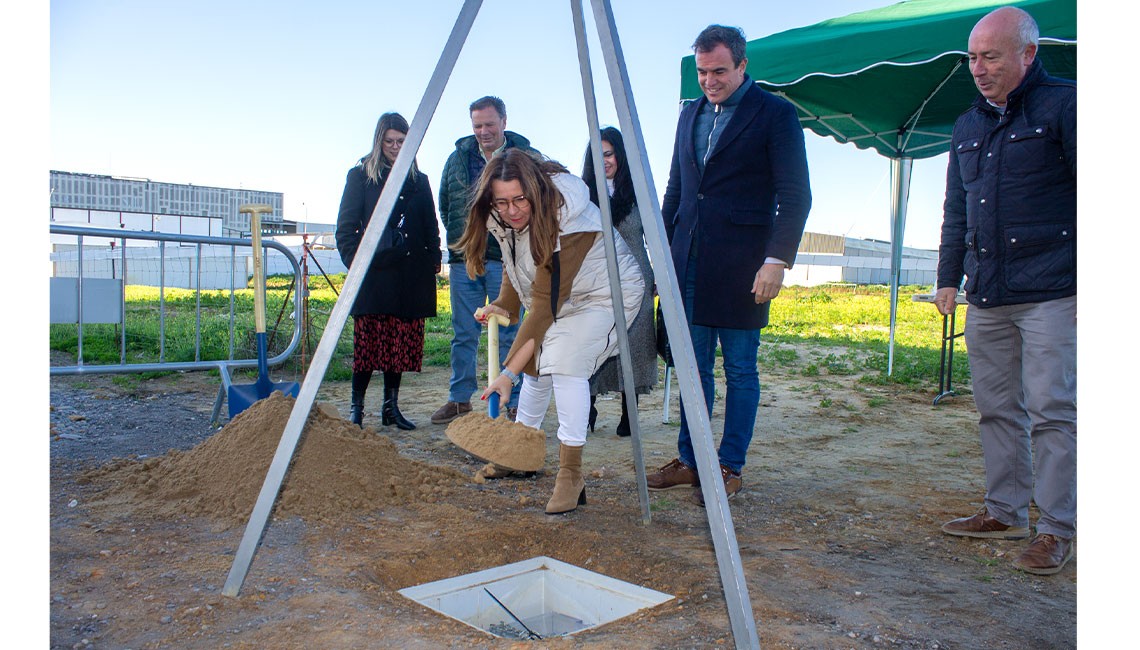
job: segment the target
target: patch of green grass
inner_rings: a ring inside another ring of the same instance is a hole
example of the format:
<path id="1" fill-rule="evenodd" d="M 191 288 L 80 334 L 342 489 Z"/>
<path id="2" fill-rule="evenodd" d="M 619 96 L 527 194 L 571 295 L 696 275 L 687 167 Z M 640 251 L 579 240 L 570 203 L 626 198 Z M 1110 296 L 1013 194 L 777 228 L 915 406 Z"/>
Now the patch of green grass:
<path id="1" fill-rule="evenodd" d="M 650 500 L 650 512 L 661 512 L 676 509 L 679 504 L 675 501 L 667 497 L 661 497 Z"/>
<path id="2" fill-rule="evenodd" d="M 141 377 L 137 375 L 130 375 L 118 374 L 111 378 L 112 383 L 127 390 L 135 390 L 141 382 Z"/>
<path id="3" fill-rule="evenodd" d="M 830 398 L 825 398 L 820 401 L 819 406 L 822 408 L 830 408 L 833 404 L 833 400 Z"/>
<path id="4" fill-rule="evenodd" d="M 930 388 L 937 383 L 941 352 L 942 317 L 932 305 L 914 302 L 908 298 L 915 293 L 930 291 L 930 287 L 909 286 L 899 287 L 893 371 L 888 377 L 889 305 L 889 289 L 885 286 L 822 285 L 815 287 L 785 287 L 772 305 L 770 323 L 762 335 L 768 343 L 811 343 L 830 346 L 843 345 L 848 351 L 834 369 L 827 368 L 833 374 L 869 371 L 859 380 L 872 385 L 900 385 L 912 388 Z M 967 356 L 959 341 L 954 361 L 954 377 L 957 382 L 965 384 L 969 376 Z M 966 325 L 961 311 L 958 322 L 959 331 Z"/>
<path id="5" fill-rule="evenodd" d="M 833 353 L 829 353 L 824 359 L 824 363 L 830 375 L 850 375 L 855 373 L 852 362 L 852 354 L 848 354 L 841 357 Z"/>
<path id="6" fill-rule="evenodd" d="M 767 367 L 789 367 L 795 365 L 799 359 L 799 354 L 794 348 L 781 346 L 767 345 L 762 342 L 759 349 L 758 356 L 759 363 Z"/>
<path id="7" fill-rule="evenodd" d="M 887 404 L 888 400 L 883 397 L 873 397 L 867 401 L 867 406 L 871 408 L 876 408 L 881 407 Z"/>

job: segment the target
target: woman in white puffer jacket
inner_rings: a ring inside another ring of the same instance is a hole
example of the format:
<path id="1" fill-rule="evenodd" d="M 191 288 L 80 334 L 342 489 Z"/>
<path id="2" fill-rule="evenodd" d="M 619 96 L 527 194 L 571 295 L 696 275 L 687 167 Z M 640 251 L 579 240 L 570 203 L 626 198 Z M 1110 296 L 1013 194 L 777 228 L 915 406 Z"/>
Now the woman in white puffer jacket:
<path id="1" fill-rule="evenodd" d="M 585 489 L 580 460 L 586 437 L 589 402 L 589 377 L 610 357 L 618 353 L 618 341 L 599 209 L 590 201 L 587 185 L 557 162 L 537 158 L 521 150 L 510 149 L 493 158 L 484 169 L 473 196 L 465 232 L 456 247 L 464 251 L 469 277 L 483 273 L 482 262 L 488 234 L 496 238 L 502 251 L 504 274 L 500 295 L 478 315 L 484 323 L 490 314 L 499 314 L 516 323 L 522 310 L 527 312 L 504 363 L 503 373 L 489 383 L 482 399 L 497 391 L 505 404 L 514 383 L 523 380 L 516 422 L 540 429 L 553 391 L 557 408 L 560 467 L 546 513 L 566 513 L 585 503 Z M 639 309 L 645 284 L 635 258 L 620 236 L 614 234 L 626 322 L 632 322 Z"/>

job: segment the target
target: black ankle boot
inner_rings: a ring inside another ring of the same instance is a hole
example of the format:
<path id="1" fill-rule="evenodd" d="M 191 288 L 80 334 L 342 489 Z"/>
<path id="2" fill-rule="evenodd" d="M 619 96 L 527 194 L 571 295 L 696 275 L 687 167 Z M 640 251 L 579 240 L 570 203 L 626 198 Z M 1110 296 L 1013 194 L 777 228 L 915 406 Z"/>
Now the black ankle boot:
<path id="1" fill-rule="evenodd" d="M 363 428 L 363 416 L 364 390 L 354 385 L 351 398 L 350 422 Z"/>
<path id="2" fill-rule="evenodd" d="M 398 405 L 398 389 L 386 388 L 382 410 L 382 425 L 387 426 L 394 424 L 401 430 L 414 430 L 417 426 L 412 422 L 405 418 L 399 410 Z"/>
<path id="3" fill-rule="evenodd" d="M 372 371 L 359 371 L 353 372 L 352 379 L 350 421 L 355 424 L 363 428 L 363 414 L 365 394 L 371 377 Z"/>
<path id="4" fill-rule="evenodd" d="M 616 435 L 620 437 L 627 437 L 631 436 L 631 432 L 629 418 L 629 414 L 626 405 L 625 395 L 622 393 L 621 403 L 622 409 L 622 415 L 616 429 Z"/>

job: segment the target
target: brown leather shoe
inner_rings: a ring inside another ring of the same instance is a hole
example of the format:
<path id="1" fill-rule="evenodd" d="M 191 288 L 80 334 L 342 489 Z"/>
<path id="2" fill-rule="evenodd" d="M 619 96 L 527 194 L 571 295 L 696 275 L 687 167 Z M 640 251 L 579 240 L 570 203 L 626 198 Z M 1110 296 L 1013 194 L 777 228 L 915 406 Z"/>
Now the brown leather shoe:
<path id="1" fill-rule="evenodd" d="M 719 467 L 725 484 L 726 498 L 731 499 L 742 490 L 742 475 L 734 472 L 723 464 Z M 701 488 L 698 484 L 693 497 L 695 502 L 702 507 L 705 507 L 705 502 Z"/>
<path id="2" fill-rule="evenodd" d="M 430 420 L 433 424 L 446 424 L 456 419 L 461 416 L 471 412 L 472 408 L 470 402 L 458 402 L 448 401 L 431 415 Z"/>
<path id="3" fill-rule="evenodd" d="M 692 487 L 698 484 L 697 472 L 676 458 L 655 472 L 647 476 L 647 488 L 651 491 L 660 491 Z"/>
<path id="4" fill-rule="evenodd" d="M 940 529 L 945 533 L 950 535 L 980 538 L 1017 539 L 1023 539 L 1029 536 L 1028 526 L 1016 527 L 1007 525 L 990 516 L 984 506 L 978 513 L 972 516 L 955 519 L 944 524 Z"/>
<path id="5" fill-rule="evenodd" d="M 1038 534 L 1029 545 L 1014 562 L 1014 567 L 1025 572 L 1038 575 L 1052 575 L 1061 571 L 1073 555 L 1073 545 L 1071 539 L 1067 540 L 1050 534 Z"/>

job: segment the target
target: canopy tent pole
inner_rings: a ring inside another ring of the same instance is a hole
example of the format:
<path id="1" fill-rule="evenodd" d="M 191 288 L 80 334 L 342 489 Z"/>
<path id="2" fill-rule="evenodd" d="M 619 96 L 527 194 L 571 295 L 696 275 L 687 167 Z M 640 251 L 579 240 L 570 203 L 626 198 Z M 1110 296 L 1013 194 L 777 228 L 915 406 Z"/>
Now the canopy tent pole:
<path id="1" fill-rule="evenodd" d="M 598 191 L 613 308 L 618 337 L 620 358 L 626 404 L 635 405 L 628 409 L 632 449 L 643 524 L 650 523 L 651 518 L 645 466 L 640 435 L 639 413 L 636 407 L 636 387 L 629 344 L 628 325 L 625 318 L 624 299 L 617 262 L 610 198 L 607 191 Z M 580 65 L 582 83 L 590 140 L 591 155 L 595 173 L 594 183 L 597 188 L 606 188 L 606 181 L 595 92 L 584 22 L 581 0 L 570 0 Z M 592 179 L 582 179 L 588 183 Z"/>
<path id="2" fill-rule="evenodd" d="M 890 322 L 888 364 L 888 377 L 893 373 L 893 360 L 896 329 L 899 284 L 900 284 L 903 239 L 913 163 L 913 158 L 903 156 L 891 159 L 891 262 L 890 285 Z"/>
<path id="3" fill-rule="evenodd" d="M 759 640 L 718 458 L 712 437 L 710 420 L 701 389 L 690 332 L 684 316 L 682 301 L 656 192 L 649 172 L 650 166 L 612 11 L 608 0 L 591 0 L 599 37 L 621 130 L 625 133 L 625 143 L 638 206 L 641 210 L 646 242 L 656 271 L 657 285 L 680 387 L 685 415 L 691 431 L 702 491 L 734 640 L 737 648 L 760 648 Z"/>
<path id="4" fill-rule="evenodd" d="M 256 551 L 321 383 L 368 268 L 368 264 L 354 264 L 349 270 L 343 287 L 326 325 L 289 417 L 222 590 L 223 595 L 236 597 L 243 583 Z M 411 123 L 405 142 L 393 164 L 389 178 L 404 179 L 408 174 L 445 87 L 479 10 L 482 0 L 465 0 L 455 24 Z M 356 259 L 371 260 L 375 253 L 380 237 L 402 188 L 402 183 L 394 182 L 385 184 L 356 253 Z"/>

